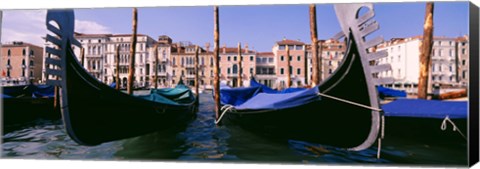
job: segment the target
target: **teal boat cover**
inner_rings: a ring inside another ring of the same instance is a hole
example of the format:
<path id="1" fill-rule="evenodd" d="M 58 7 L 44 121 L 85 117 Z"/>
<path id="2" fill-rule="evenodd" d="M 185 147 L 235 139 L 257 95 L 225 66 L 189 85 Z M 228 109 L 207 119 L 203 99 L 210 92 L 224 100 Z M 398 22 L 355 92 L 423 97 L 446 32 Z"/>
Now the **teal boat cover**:
<path id="1" fill-rule="evenodd" d="M 195 99 L 195 98 L 189 87 L 186 86 L 182 83 L 180 83 L 174 88 L 173 88 L 151 89 L 149 94 L 145 95 L 137 95 L 137 97 L 148 100 L 156 102 L 158 102 L 171 105 L 178 105 L 191 103 L 196 100 Z"/>

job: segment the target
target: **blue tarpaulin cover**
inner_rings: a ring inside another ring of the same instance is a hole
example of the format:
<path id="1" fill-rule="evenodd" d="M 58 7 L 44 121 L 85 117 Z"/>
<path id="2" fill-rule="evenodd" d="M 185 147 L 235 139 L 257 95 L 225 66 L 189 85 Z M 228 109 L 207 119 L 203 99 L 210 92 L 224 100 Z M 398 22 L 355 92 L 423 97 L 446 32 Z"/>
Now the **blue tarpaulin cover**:
<path id="1" fill-rule="evenodd" d="M 443 101 L 433 100 L 411 99 L 398 99 L 382 106 L 382 108 L 385 112 L 385 116 L 402 117 L 432 118 L 438 118 L 442 119 L 447 116 L 452 119 L 467 118 L 467 101 Z"/>
<path id="2" fill-rule="evenodd" d="M 281 109 L 294 107 L 306 104 L 315 101 L 319 100 L 321 98 L 317 95 L 318 91 L 318 86 L 310 89 L 296 88 L 291 88 L 279 91 L 270 88 L 257 82 L 252 77 L 250 87 L 238 88 L 225 88 L 221 86 L 220 95 L 222 105 L 223 104 L 227 104 L 235 106 L 236 109 Z"/>
<path id="3" fill-rule="evenodd" d="M 382 97 L 406 97 L 407 95 L 407 93 L 406 92 L 401 90 L 397 90 L 393 89 L 380 86 L 377 86 L 377 90 L 380 96 L 380 97 L 384 98 Z"/>
<path id="4" fill-rule="evenodd" d="M 49 98 L 54 97 L 54 86 L 46 85 L 23 85 L 19 86 L 13 86 L 3 87 L 3 91 L 2 98 L 22 97 L 26 96 L 30 96 L 34 98 L 48 97 Z"/>

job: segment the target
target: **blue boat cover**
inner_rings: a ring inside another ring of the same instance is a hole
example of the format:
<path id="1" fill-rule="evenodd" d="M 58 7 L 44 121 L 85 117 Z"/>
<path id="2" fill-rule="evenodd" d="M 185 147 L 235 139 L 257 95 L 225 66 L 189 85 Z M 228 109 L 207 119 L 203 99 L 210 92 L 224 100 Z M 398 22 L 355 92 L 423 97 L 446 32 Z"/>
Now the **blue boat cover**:
<path id="1" fill-rule="evenodd" d="M 382 106 L 382 108 L 385 112 L 385 116 L 400 117 L 405 117 L 428 118 L 438 118 L 442 119 L 447 116 L 452 119 L 467 118 L 467 101 L 443 101 L 433 100 L 411 99 L 398 99 Z"/>
<path id="2" fill-rule="evenodd" d="M 111 88 L 116 88 L 116 84 L 117 83 L 113 82 L 109 85 Z"/>
<path id="3" fill-rule="evenodd" d="M 50 98 L 54 97 L 54 86 L 48 85 L 38 85 L 34 86 L 34 91 L 33 89 L 32 97 L 37 98 L 42 97 L 46 97 Z"/>
<path id="4" fill-rule="evenodd" d="M 317 87 L 312 88 L 308 89 L 298 88 L 289 88 L 284 90 L 278 91 L 270 88 L 257 82 L 252 78 L 250 83 L 251 85 L 250 87 L 238 88 L 225 88 L 221 87 L 220 92 L 220 100 L 222 104 L 226 104 L 233 105 L 237 109 L 261 110 L 264 109 L 281 109 L 294 107 L 310 103 L 321 99 L 317 94 L 319 92 Z"/>
<path id="5" fill-rule="evenodd" d="M 33 98 L 38 98 L 47 97 L 49 98 L 54 97 L 54 87 L 49 85 L 22 85 L 20 86 L 13 86 L 3 87 L 3 91 L 2 98 L 23 97 L 27 96 L 31 96 Z"/>
<path id="6" fill-rule="evenodd" d="M 400 90 L 395 90 L 393 89 L 380 86 L 377 86 L 377 89 L 379 96 L 383 98 L 384 97 L 406 97 L 407 95 L 408 94 L 404 91 Z"/>

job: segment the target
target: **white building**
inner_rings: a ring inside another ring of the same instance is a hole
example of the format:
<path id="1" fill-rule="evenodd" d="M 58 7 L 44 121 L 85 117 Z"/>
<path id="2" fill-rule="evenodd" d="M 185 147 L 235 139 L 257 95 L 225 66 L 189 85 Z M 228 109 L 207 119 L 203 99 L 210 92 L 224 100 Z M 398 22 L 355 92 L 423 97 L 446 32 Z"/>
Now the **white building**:
<path id="1" fill-rule="evenodd" d="M 392 66 L 392 70 L 380 73 L 379 77 L 393 77 L 395 80 L 394 84 L 388 85 L 386 86 L 404 90 L 410 93 L 416 93 L 419 78 L 420 58 L 421 35 L 416 37 L 402 38 L 395 38 L 382 44 L 377 47 L 377 51 L 387 51 L 388 56 L 379 60 L 378 59 L 378 64 L 384 64 L 388 63 Z M 431 57 L 430 79 L 430 83 L 432 86 L 455 86 L 459 84 L 457 76 L 458 56 L 458 43 L 456 38 L 438 37 L 434 37 L 434 40 Z"/>

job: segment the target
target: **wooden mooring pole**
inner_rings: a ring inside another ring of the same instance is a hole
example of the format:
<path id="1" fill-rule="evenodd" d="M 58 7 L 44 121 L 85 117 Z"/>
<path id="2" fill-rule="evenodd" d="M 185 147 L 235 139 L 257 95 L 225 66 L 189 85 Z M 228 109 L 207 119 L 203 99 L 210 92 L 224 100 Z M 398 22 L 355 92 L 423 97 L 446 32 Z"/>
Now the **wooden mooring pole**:
<path id="1" fill-rule="evenodd" d="M 433 2 L 427 2 L 426 5 L 425 21 L 424 26 L 424 31 L 422 43 L 420 47 L 420 70 L 419 74 L 418 93 L 418 98 L 423 99 L 427 99 L 428 90 L 428 86 L 431 85 L 428 83 L 429 77 L 429 73 L 431 62 L 431 54 L 433 43 L 433 18 L 434 6 Z"/>
<path id="2" fill-rule="evenodd" d="M 118 46 L 120 45 L 116 46 L 116 50 L 115 54 L 116 60 L 116 90 L 120 90 L 120 83 L 121 85 L 120 80 L 120 46 Z"/>
<path id="3" fill-rule="evenodd" d="M 129 95 L 133 94 L 133 89 L 135 69 L 135 55 L 136 51 L 137 35 L 137 18 L 138 20 L 137 13 L 137 8 L 133 8 L 133 16 L 132 20 L 133 32 L 131 39 L 130 58 L 129 72 L 128 79 L 127 88 L 127 92 Z"/>
<path id="4" fill-rule="evenodd" d="M 238 87 L 242 87 L 243 86 L 242 73 L 243 73 L 242 68 L 242 63 L 243 59 L 242 58 L 241 44 L 239 41 L 238 46 L 238 58 L 239 56 L 238 63 Z"/>
<path id="5" fill-rule="evenodd" d="M 195 103 L 197 108 L 198 108 L 199 102 L 199 47 L 197 46 L 195 46 L 195 99 L 196 97 Z"/>
<path id="6" fill-rule="evenodd" d="M 216 120 L 218 120 L 220 116 L 220 87 L 219 68 L 219 21 L 218 6 L 214 6 L 214 92 L 215 110 Z"/>
<path id="7" fill-rule="evenodd" d="M 291 83 L 291 67 L 290 54 L 290 50 L 288 45 L 286 45 L 286 53 L 287 57 L 286 55 L 287 63 L 287 88 L 290 88 L 292 84 Z"/>
<path id="8" fill-rule="evenodd" d="M 311 47 L 312 53 L 312 77 L 311 84 L 312 82 L 312 87 L 317 85 L 321 82 L 321 77 L 322 61 L 320 56 L 319 58 L 318 49 L 319 48 L 317 34 L 316 11 L 316 6 L 315 4 L 311 4 L 309 9 L 310 23 L 311 42 L 312 48 Z"/>
<path id="9" fill-rule="evenodd" d="M 83 47 L 81 48 L 80 49 L 81 63 L 82 66 L 84 66 L 85 53 L 85 49 Z"/>
<path id="10" fill-rule="evenodd" d="M 158 89 L 158 60 L 159 62 L 158 57 L 158 45 L 155 45 L 154 48 L 154 53 L 155 61 L 155 65 L 154 63 L 155 68 L 154 71 L 155 69 L 154 80 L 155 80 L 154 85 L 155 89 Z"/>

